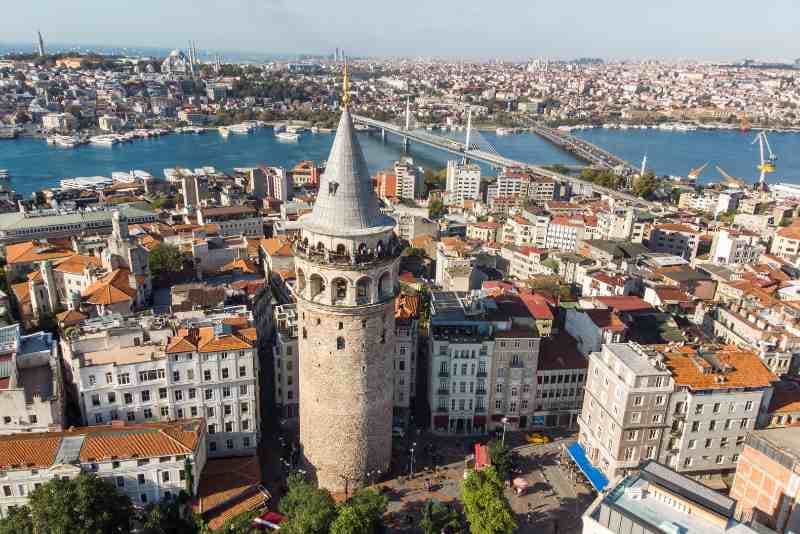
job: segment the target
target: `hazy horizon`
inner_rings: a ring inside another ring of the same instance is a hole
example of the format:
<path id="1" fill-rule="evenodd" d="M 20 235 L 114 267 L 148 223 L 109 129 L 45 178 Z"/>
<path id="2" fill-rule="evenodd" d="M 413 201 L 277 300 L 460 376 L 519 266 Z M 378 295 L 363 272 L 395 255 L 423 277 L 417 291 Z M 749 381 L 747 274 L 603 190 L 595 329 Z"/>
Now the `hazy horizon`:
<path id="1" fill-rule="evenodd" d="M 546 57 L 556 59 L 598 57 L 610 60 L 641 59 L 727 61 L 750 57 L 762 60 L 794 60 L 800 56 L 795 29 L 800 16 L 800 4 L 789 0 L 769 0 L 760 4 L 715 0 L 697 1 L 675 0 L 664 5 L 646 5 L 633 0 L 615 0 L 612 4 L 581 0 L 554 4 L 535 0 L 509 0 L 496 8 L 471 2 L 409 0 L 402 6 L 355 0 L 339 3 L 309 0 L 302 6 L 282 0 L 228 0 L 223 7 L 210 0 L 144 0 L 126 6 L 97 0 L 76 0 L 66 9 L 57 0 L 40 0 L 6 7 L 0 26 L 1 41 L 11 46 L 35 42 L 37 29 L 42 31 L 46 43 L 55 43 L 126 48 L 184 48 L 191 38 L 204 50 L 288 56 L 300 54 L 331 54 L 337 46 L 352 56 L 468 58 L 472 59 Z"/>

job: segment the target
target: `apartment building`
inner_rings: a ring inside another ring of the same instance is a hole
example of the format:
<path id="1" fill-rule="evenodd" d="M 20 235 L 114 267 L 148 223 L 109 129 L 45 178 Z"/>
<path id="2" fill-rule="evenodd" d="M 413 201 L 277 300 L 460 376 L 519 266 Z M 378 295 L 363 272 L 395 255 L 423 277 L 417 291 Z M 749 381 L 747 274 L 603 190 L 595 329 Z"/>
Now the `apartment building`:
<path id="1" fill-rule="evenodd" d="M 541 263 L 547 258 L 547 253 L 545 250 L 527 246 L 518 247 L 508 246 L 511 257 L 509 273 L 511 277 L 524 281 L 538 275 L 543 275 L 552 274 L 549 268 Z"/>
<path id="2" fill-rule="evenodd" d="M 467 238 L 486 242 L 494 242 L 498 241 L 498 234 L 502 227 L 499 223 L 491 221 L 475 223 L 467 225 L 466 236 Z"/>
<path id="3" fill-rule="evenodd" d="M 0 435 L 21 432 L 42 432 L 61 429 L 64 421 L 64 409 L 65 401 L 62 380 L 60 353 L 51 333 L 47 332 L 39 332 L 27 335 L 20 335 L 20 324 L 0 327 L 0 408 Z"/>
<path id="4" fill-rule="evenodd" d="M 429 404 L 432 410 L 431 426 L 434 432 L 441 434 L 482 434 L 490 430 L 504 427 L 514 430 L 545 426 L 543 402 L 537 403 L 537 375 L 541 337 L 550 333 L 552 314 L 547 318 L 530 311 L 539 302 L 514 293 L 503 293 L 489 297 L 480 292 L 435 292 L 431 306 L 431 332 L 429 352 Z"/>
<path id="5" fill-rule="evenodd" d="M 474 267 L 479 248 L 474 245 L 455 237 L 445 237 L 437 244 L 436 253 L 436 268 L 435 279 L 437 286 L 449 291 L 467 291 L 480 287 L 481 277 Z"/>
<path id="6" fill-rule="evenodd" d="M 393 414 L 396 423 L 405 426 L 408 422 L 413 401 L 416 397 L 417 377 L 419 324 L 421 300 L 421 295 L 399 294 L 395 303 L 395 342 L 393 358 L 394 388 L 393 402 L 394 408 Z"/>
<path id="7" fill-rule="evenodd" d="M 800 349 L 800 318 L 796 317 L 796 312 L 792 307 L 774 306 L 765 306 L 759 301 L 751 301 L 742 299 L 726 303 L 720 303 L 710 307 L 701 306 L 696 313 L 705 331 L 730 344 L 755 352 L 771 372 L 779 376 L 789 373 L 792 367 L 794 356 Z"/>
<path id="8" fill-rule="evenodd" d="M 659 461 L 679 472 L 698 474 L 733 471 L 739 459 L 747 434 L 756 428 L 757 418 L 762 409 L 766 410 L 771 400 L 772 385 L 777 379 L 754 353 L 731 347 L 704 347 L 694 348 L 686 346 L 666 350 L 663 354 L 664 364 L 671 374 L 675 389 L 670 396 L 666 423 L 667 427 L 662 440 Z"/>
<path id="9" fill-rule="evenodd" d="M 730 496 L 738 500 L 736 509 L 737 517 L 745 521 L 753 520 L 772 529 L 779 534 L 796 532 L 800 531 L 800 428 L 794 427 L 753 431 L 748 435 L 737 465 Z"/>
<path id="10" fill-rule="evenodd" d="M 491 384 L 492 362 L 495 342 L 491 323 L 487 319 L 483 300 L 462 293 L 448 292 L 436 292 L 432 295 L 429 346 L 429 373 L 428 390 L 431 413 L 431 429 L 438 434 L 481 434 L 488 430 L 489 399 L 488 395 Z"/>
<path id="11" fill-rule="evenodd" d="M 654 225 L 651 229 L 645 244 L 649 249 L 655 252 L 665 252 L 673 255 L 682 257 L 690 261 L 696 257 L 700 242 L 701 232 L 693 227 L 683 224 L 666 223 Z"/>
<path id="12" fill-rule="evenodd" d="M 228 206 L 224 207 L 211 207 L 198 210 L 198 224 L 202 225 L 213 224 L 219 228 L 219 235 L 223 237 L 239 235 L 243 235 L 253 237 L 263 237 L 264 233 L 263 227 L 263 223 L 256 210 L 246 206 Z"/>
<path id="13" fill-rule="evenodd" d="M 404 157 L 394 163 L 394 174 L 396 182 L 396 196 L 401 199 L 412 200 L 422 198 L 423 192 L 423 179 L 422 175 L 415 166 L 411 158 Z"/>
<path id="14" fill-rule="evenodd" d="M 737 231 L 725 229 L 719 229 L 713 236 L 710 256 L 711 262 L 722 265 L 744 265 L 756 263 L 761 255 L 766 251 L 765 247 L 760 244 L 761 237 L 759 235 L 741 230 Z"/>
<path id="15" fill-rule="evenodd" d="M 130 423 L 119 421 L 99 426 L 76 428 L 64 432 L 18 433 L 0 437 L 0 518 L 7 517 L 10 508 L 26 505 L 31 493 L 40 486 L 54 479 L 75 478 L 82 472 L 90 473 L 107 480 L 136 505 L 142 507 L 166 498 L 175 497 L 187 487 L 187 480 L 193 480 L 192 493 L 197 494 L 203 469 L 206 463 L 207 435 L 204 422 L 200 419 L 155 423 Z M 191 465 L 192 476 L 187 471 Z"/>
<path id="16" fill-rule="evenodd" d="M 788 227 L 779 228 L 775 234 L 770 249 L 771 254 L 786 258 L 793 258 L 800 254 L 800 225 L 794 224 Z"/>
<path id="17" fill-rule="evenodd" d="M 694 480 L 653 461 L 649 461 L 637 472 L 626 477 L 599 495 L 584 513 L 582 534 L 660 534 L 664 533 L 685 534 L 753 534 L 764 533 L 736 520 L 736 500 L 717 492 Z"/>
<path id="18" fill-rule="evenodd" d="M 588 362 L 587 358 L 578 351 L 575 340 L 565 333 L 542 338 L 536 376 L 534 410 L 532 427 L 571 429 L 576 427 L 583 402 Z"/>
<path id="19" fill-rule="evenodd" d="M 298 393 L 299 375 L 298 329 L 297 324 L 298 318 L 296 304 L 285 304 L 274 307 L 276 334 L 274 338 L 273 352 L 274 366 L 274 401 L 281 418 L 293 420 L 299 416 L 299 397 Z"/>
<path id="20" fill-rule="evenodd" d="M 260 438 L 259 365 L 256 330 L 245 317 L 224 316 L 187 323 L 175 332 L 154 318 L 107 318 L 84 322 L 71 338 L 61 340 L 68 382 L 86 424 L 93 425 L 120 420 L 132 423 L 203 417 L 208 429 L 208 452 L 211 457 L 253 454 Z"/>
<path id="21" fill-rule="evenodd" d="M 537 225 L 535 221 L 531 221 L 522 216 L 516 215 L 508 218 L 503 227 L 502 232 L 502 242 L 506 245 L 512 245 L 520 247 L 525 246 L 536 246 L 538 239 Z"/>
<path id="22" fill-rule="evenodd" d="M 579 442 L 591 463 L 610 478 L 622 476 L 637 469 L 641 463 L 649 459 L 657 459 L 663 434 L 667 428 L 667 413 L 672 385 L 672 378 L 661 357 L 655 352 L 647 353 L 636 344 L 628 343 L 611 343 L 603 346 L 601 351 L 590 354 L 583 406 L 579 418 Z"/>
<path id="23" fill-rule="evenodd" d="M 447 165 L 446 178 L 446 204 L 451 205 L 456 205 L 460 204 L 465 200 L 478 200 L 480 195 L 481 170 L 477 164 L 465 163 L 454 160 L 450 160 Z"/>

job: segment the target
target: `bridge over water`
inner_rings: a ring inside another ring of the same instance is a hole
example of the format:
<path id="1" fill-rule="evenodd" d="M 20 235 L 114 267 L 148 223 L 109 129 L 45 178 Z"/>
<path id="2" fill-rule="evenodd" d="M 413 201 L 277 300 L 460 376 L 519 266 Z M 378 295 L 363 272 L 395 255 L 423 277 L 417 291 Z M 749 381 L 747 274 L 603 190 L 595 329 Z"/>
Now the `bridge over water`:
<path id="1" fill-rule="evenodd" d="M 570 176 L 552 171 L 541 166 L 507 158 L 490 149 L 481 149 L 470 143 L 468 154 L 469 159 L 487 164 L 496 168 L 513 167 L 526 169 L 536 175 L 549 178 L 583 188 L 590 187 L 593 191 L 627 201 L 633 204 L 648 208 L 654 208 L 659 205 L 624 192 L 604 187 Z M 462 157 L 464 156 L 466 145 L 459 141 L 417 130 L 407 130 L 397 125 L 358 115 L 352 115 L 353 121 L 357 124 L 380 130 L 382 135 L 391 134 L 401 137 L 406 143 L 411 142 L 418 143 Z"/>

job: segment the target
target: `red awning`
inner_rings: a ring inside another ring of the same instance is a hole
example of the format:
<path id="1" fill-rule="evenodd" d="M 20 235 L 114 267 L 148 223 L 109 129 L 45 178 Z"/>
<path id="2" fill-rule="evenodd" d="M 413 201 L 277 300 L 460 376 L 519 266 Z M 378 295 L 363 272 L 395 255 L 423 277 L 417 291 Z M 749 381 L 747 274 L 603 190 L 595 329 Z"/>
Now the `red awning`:
<path id="1" fill-rule="evenodd" d="M 482 425 L 486 424 L 486 416 L 475 415 L 473 420 L 473 424 L 476 425 Z"/>
<path id="2" fill-rule="evenodd" d="M 492 417 L 492 421 L 495 422 L 502 422 L 502 420 L 504 416 L 501 414 L 493 414 Z"/>
<path id="3" fill-rule="evenodd" d="M 447 427 L 449 423 L 449 416 L 445 415 L 436 415 L 438 416 L 434 416 L 433 421 L 435 427 Z"/>
<path id="4" fill-rule="evenodd" d="M 475 443 L 475 469 L 478 470 L 491 465 L 491 461 L 489 453 L 488 447 L 479 443 Z"/>

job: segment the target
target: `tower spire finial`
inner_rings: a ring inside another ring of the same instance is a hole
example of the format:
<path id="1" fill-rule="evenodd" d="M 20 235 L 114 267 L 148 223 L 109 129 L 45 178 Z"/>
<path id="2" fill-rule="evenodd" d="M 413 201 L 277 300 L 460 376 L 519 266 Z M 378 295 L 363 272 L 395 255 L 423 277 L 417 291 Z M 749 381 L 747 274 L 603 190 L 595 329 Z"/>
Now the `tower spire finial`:
<path id="1" fill-rule="evenodd" d="M 348 108 L 350 101 L 350 94 L 349 90 L 350 86 L 349 81 L 348 66 L 345 58 L 344 67 L 343 92 L 343 96 L 342 100 L 344 109 Z"/>

